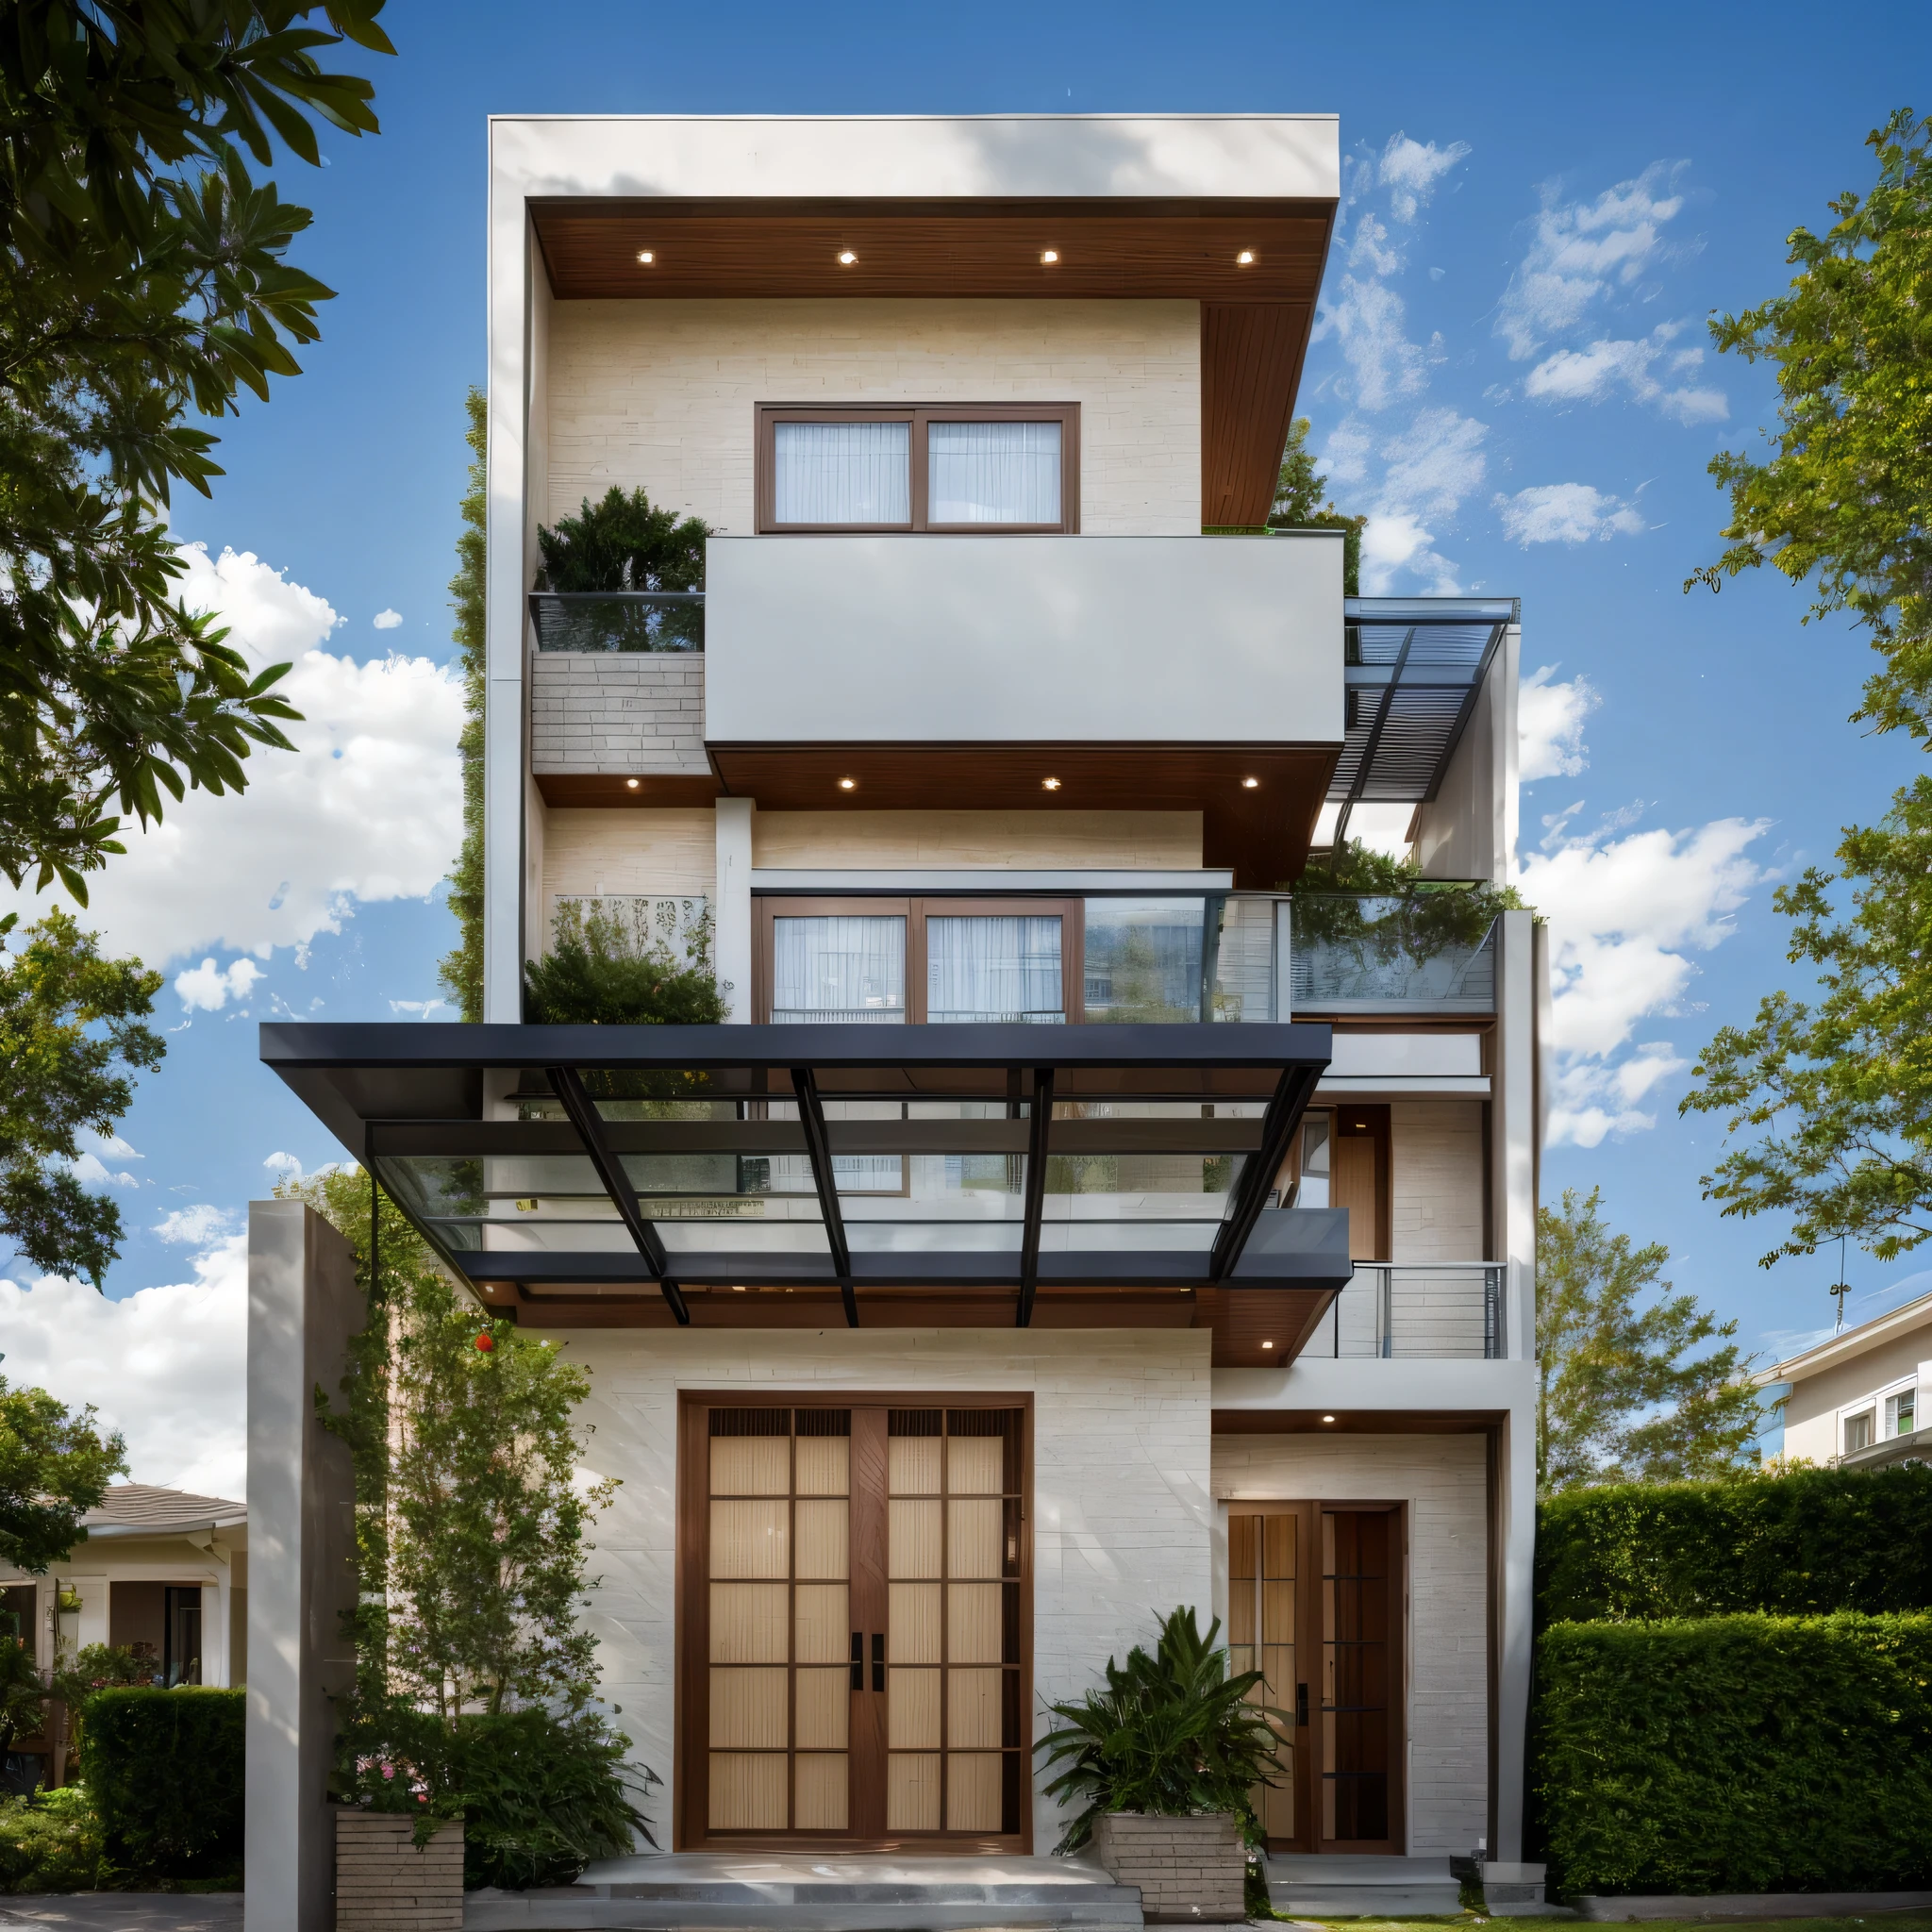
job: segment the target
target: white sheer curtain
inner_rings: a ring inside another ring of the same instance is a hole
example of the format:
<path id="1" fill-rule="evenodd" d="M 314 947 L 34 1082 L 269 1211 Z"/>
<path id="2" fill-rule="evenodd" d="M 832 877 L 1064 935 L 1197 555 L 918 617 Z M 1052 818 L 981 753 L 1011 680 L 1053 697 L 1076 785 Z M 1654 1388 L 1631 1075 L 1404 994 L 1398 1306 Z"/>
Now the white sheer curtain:
<path id="1" fill-rule="evenodd" d="M 1061 519 L 1061 425 L 1057 422 L 935 423 L 927 426 L 929 478 L 927 519 L 930 524 L 1058 524 Z"/>
<path id="2" fill-rule="evenodd" d="M 909 525 L 909 424 L 855 422 L 816 424 L 781 422 L 774 425 L 774 520 L 780 524 L 830 525 L 846 524 Z"/>
<path id="3" fill-rule="evenodd" d="M 1061 919 L 1057 916 L 983 916 L 930 917 L 926 924 L 928 989 L 926 1016 L 931 1024 L 1005 1022 L 1057 1023 L 1065 1021 L 1061 961 Z"/>
<path id="4" fill-rule="evenodd" d="M 782 917 L 774 918 L 773 1022 L 781 1023 L 904 1024 L 905 1020 L 905 919 L 903 915 Z"/>

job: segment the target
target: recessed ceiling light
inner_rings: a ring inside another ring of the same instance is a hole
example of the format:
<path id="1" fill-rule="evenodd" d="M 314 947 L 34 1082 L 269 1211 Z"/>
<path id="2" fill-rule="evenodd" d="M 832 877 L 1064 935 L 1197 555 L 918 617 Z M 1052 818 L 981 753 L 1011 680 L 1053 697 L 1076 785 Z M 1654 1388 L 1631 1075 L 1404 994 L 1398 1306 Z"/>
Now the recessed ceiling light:
<path id="1" fill-rule="evenodd" d="M 654 251 L 644 250 L 638 253 L 637 259 L 640 264 L 651 265 L 655 259 Z"/>
<path id="2" fill-rule="evenodd" d="M 1050 265 L 1058 263 L 1059 259 L 1059 256 L 1057 250 L 1050 249 L 1042 251 L 1041 258 L 1042 264 Z"/>
<path id="3" fill-rule="evenodd" d="M 1324 1414 L 1321 1420 L 1325 1424 L 1333 1424 L 1336 1419 L 1334 1415 L 1330 1414 Z"/>
<path id="4" fill-rule="evenodd" d="M 632 777 L 625 780 L 627 789 L 636 790 L 640 788 L 641 781 L 636 777 Z"/>
<path id="5" fill-rule="evenodd" d="M 1243 789 L 1257 789 L 1260 782 L 1257 777 L 1250 775 L 1243 778 L 1241 784 Z"/>
<path id="6" fill-rule="evenodd" d="M 1236 258 L 1238 265 L 1252 265 L 1256 258 L 1253 250 L 1241 250 Z"/>
<path id="7" fill-rule="evenodd" d="M 854 251 L 846 250 L 839 253 L 838 259 L 841 264 L 848 266 L 855 264 L 858 258 Z"/>
<path id="8" fill-rule="evenodd" d="M 1263 1341 L 1260 1344 L 1261 1349 L 1265 1351 L 1274 1349 L 1274 1343 L 1271 1341 Z"/>
<path id="9" fill-rule="evenodd" d="M 839 789 L 849 791 L 856 789 L 856 780 L 850 777 L 841 777 L 838 782 Z"/>
<path id="10" fill-rule="evenodd" d="M 1056 776 L 1047 776 L 1041 780 L 1042 789 L 1052 791 L 1060 789 L 1061 781 Z"/>

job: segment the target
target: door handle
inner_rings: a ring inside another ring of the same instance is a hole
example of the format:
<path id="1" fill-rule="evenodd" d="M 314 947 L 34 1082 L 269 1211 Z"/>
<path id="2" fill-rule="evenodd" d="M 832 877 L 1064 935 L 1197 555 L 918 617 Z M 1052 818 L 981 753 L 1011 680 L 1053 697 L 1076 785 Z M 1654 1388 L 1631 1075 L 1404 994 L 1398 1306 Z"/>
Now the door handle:
<path id="1" fill-rule="evenodd" d="M 1307 1726 L 1309 1723 L 1308 1688 L 1306 1683 L 1298 1683 L 1296 1687 L 1296 1723 L 1298 1726 Z"/>
<path id="2" fill-rule="evenodd" d="M 873 1689 L 874 1692 L 884 1692 L 886 1688 L 885 1641 L 883 1633 L 872 1633 L 872 1657 Z"/>
<path id="3" fill-rule="evenodd" d="M 864 1690 L 863 1634 L 855 1630 L 851 1635 L 850 1657 L 850 1689 L 856 1692 Z"/>

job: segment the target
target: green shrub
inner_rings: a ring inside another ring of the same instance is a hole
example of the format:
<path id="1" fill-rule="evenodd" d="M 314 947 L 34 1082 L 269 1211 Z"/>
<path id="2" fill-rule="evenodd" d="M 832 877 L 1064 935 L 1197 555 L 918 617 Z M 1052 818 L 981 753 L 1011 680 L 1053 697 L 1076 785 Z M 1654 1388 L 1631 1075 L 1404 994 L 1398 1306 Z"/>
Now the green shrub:
<path id="1" fill-rule="evenodd" d="M 1541 1623 L 1690 1617 L 1754 1611 L 1797 1616 L 1849 1611 L 1875 1614 L 1932 1607 L 1932 1465 L 1869 1471 L 1807 1470 L 1733 1482 L 1613 1486 L 1557 1496 L 1539 1507 L 1537 1614 Z"/>
<path id="2" fill-rule="evenodd" d="M 0 1891 L 11 1893 L 68 1892 L 93 1889 L 101 1852 L 101 1830 L 85 1786 L 75 1785 L 23 1797 L 0 1799 Z"/>
<path id="3" fill-rule="evenodd" d="M 243 1844 L 244 1690 L 208 1687 L 130 1688 L 98 1690 L 86 1702 L 81 1771 L 101 1823 L 101 1889 L 149 1884 L 157 1880 L 227 1877 L 241 1870 Z"/>
<path id="4" fill-rule="evenodd" d="M 1552 1894 L 1660 1892 L 1696 1893 L 1924 1888 L 1932 1874 L 1932 1615 L 1788 1619 L 1753 1614 L 1653 1624 L 1556 1624 L 1540 1640 L 1529 1793 L 1548 1858 Z"/>
<path id="5" fill-rule="evenodd" d="M 430 1817 L 462 1816 L 465 1821 L 465 1885 L 517 1889 L 571 1884 L 593 1858 L 630 1854 L 637 1837 L 655 1846 L 646 1820 L 636 1805 L 651 1774 L 641 1775 L 624 1761 L 628 1741 L 591 1717 L 561 1718 L 537 1708 L 461 1717 L 450 1722 L 398 1702 L 355 1725 L 343 1741 L 353 1769 L 338 1778 L 341 1794 L 370 1808 Z"/>
<path id="6" fill-rule="evenodd" d="M 533 1024 L 717 1024 L 727 1017 L 727 1008 L 710 966 L 708 921 L 701 921 L 687 939 L 686 956 L 680 959 L 665 942 L 639 938 L 608 911 L 566 906 L 556 916 L 552 950 L 526 967 L 526 1016 Z"/>

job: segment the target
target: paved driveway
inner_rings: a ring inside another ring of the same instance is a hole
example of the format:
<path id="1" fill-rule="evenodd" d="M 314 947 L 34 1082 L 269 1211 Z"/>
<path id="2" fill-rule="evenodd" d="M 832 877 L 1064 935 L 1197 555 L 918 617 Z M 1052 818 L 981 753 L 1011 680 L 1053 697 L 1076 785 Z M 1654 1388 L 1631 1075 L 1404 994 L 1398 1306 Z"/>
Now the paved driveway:
<path id="1" fill-rule="evenodd" d="M 33 1932 L 239 1932 L 243 1921 L 242 1892 L 189 1895 L 95 1893 L 55 1895 L 0 1895 L 0 1928 L 33 1928 Z"/>

